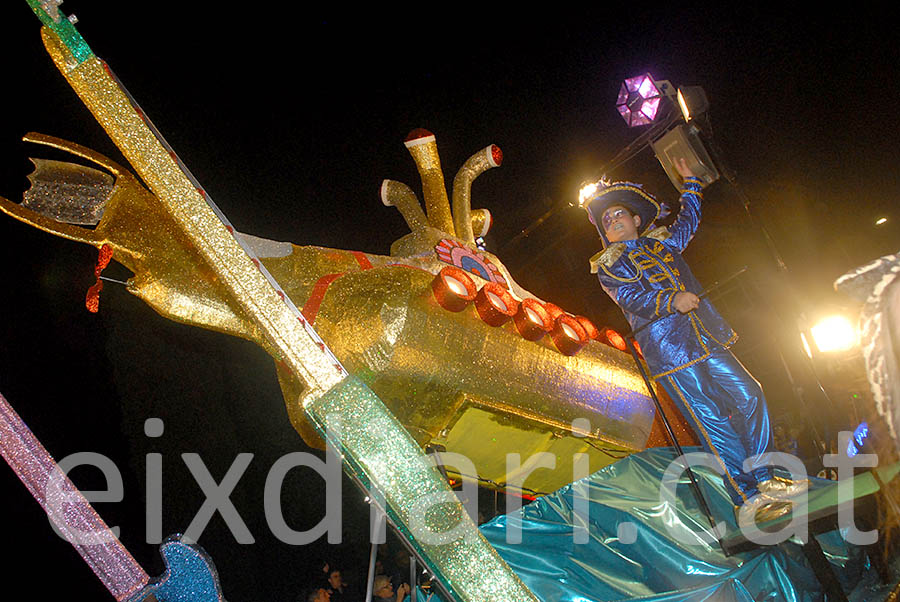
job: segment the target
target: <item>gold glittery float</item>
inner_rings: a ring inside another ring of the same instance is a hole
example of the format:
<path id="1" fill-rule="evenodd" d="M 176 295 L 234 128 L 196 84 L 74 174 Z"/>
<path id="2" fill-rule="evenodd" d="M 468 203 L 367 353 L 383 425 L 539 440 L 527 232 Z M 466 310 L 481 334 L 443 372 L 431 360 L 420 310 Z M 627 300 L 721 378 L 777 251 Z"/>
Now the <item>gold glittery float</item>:
<path id="1" fill-rule="evenodd" d="M 246 338 L 262 345 L 275 359 L 290 419 L 307 443 L 322 447 L 328 417 L 340 419 L 341 438 L 330 441 L 341 451 L 348 474 L 384 496 L 386 512 L 451 594 L 461 600 L 503 602 L 535 599 L 475 528 L 438 471 L 427 462 L 420 448 L 434 444 L 472 459 L 473 469 L 447 466 L 451 475 L 497 487 L 513 482 L 529 492 L 550 492 L 579 476 L 573 473 L 576 454 L 587 454 L 591 472 L 623 455 L 646 447 L 655 411 L 628 356 L 592 340 L 575 355 L 564 355 L 548 335 L 536 341 L 523 338 L 513 320 L 491 327 L 471 304 L 456 312 L 442 308 L 433 291 L 435 275 L 450 264 L 467 270 L 473 291 L 493 282 L 507 288 L 514 303 L 535 297 L 517 285 L 498 258 L 475 247 L 473 240 L 490 226 L 490 214 L 469 209 L 471 180 L 500 162 L 499 148 L 491 146 L 473 156 L 455 178 L 451 213 L 433 135 L 419 129 L 406 140 L 422 176 L 427 216 L 409 187 L 389 180 L 382 187 L 382 201 L 401 210 L 412 232 L 391 245 L 391 257 L 274 242 L 236 233 L 100 61 L 80 39 L 76 55 L 48 26 L 41 33 L 54 62 L 150 189 L 123 168 L 87 148 L 33 133 L 25 139 L 64 150 L 95 163 L 113 177 L 67 164 L 38 164 L 31 198 L 21 206 L 0 198 L 0 210 L 51 233 L 96 246 L 111 245 L 115 259 L 135 273 L 127 288 L 167 318 Z M 526 479 L 523 467 L 507 467 L 508 452 L 527 458 L 540 451 L 554 454 L 556 470 L 539 470 Z M 462 537 L 436 544 L 422 536 L 421 528 L 430 533 L 460 533 Z M 420 514 L 425 499 L 443 502 Z M 71 225 L 97 223 L 93 230 Z"/>

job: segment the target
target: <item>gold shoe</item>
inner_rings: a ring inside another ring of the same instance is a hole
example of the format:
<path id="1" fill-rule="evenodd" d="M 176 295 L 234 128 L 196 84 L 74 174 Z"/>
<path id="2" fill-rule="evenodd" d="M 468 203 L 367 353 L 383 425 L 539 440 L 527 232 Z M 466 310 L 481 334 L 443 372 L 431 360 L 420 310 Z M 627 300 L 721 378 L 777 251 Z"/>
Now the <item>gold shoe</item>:
<path id="1" fill-rule="evenodd" d="M 757 487 L 761 495 L 770 501 L 775 500 L 783 500 L 797 496 L 808 491 L 810 484 L 809 479 L 804 479 L 795 481 L 778 477 L 773 477 L 771 479 L 758 483 Z"/>
<path id="2" fill-rule="evenodd" d="M 793 504 L 791 502 L 781 501 L 767 502 L 756 512 L 755 519 L 756 523 L 765 523 L 767 522 L 788 514 L 792 511 Z"/>
<path id="3" fill-rule="evenodd" d="M 734 510 L 736 522 L 740 528 L 752 523 L 759 524 L 767 522 L 788 514 L 791 512 L 793 504 L 788 501 L 774 501 L 767 499 L 760 494 L 741 506 L 736 506 Z"/>

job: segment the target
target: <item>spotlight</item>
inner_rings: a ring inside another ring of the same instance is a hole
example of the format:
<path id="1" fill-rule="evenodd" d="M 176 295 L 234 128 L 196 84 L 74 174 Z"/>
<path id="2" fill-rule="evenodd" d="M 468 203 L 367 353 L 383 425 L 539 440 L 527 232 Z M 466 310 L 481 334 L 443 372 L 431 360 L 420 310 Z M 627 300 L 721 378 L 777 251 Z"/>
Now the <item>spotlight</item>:
<path id="1" fill-rule="evenodd" d="M 709 103 L 705 92 L 701 86 L 687 86 L 678 88 L 677 95 L 678 103 L 685 121 L 689 122 L 694 118 L 704 114 L 709 108 Z"/>
<path id="2" fill-rule="evenodd" d="M 823 353 L 847 351 L 858 344 L 858 333 L 848 319 L 839 315 L 833 315 L 825 318 L 816 323 L 810 330 L 817 349 Z"/>
<path id="3" fill-rule="evenodd" d="M 579 192 L 579 206 L 584 206 L 586 202 L 592 198 L 600 188 L 600 182 L 591 182 L 582 185 Z"/>
<path id="4" fill-rule="evenodd" d="M 885 217 L 881 217 L 877 219 L 875 223 L 876 226 L 879 226 L 887 222 L 889 218 Z"/>
<path id="5" fill-rule="evenodd" d="M 706 187 L 719 178 L 719 173 L 699 136 L 699 132 L 694 127 L 680 124 L 655 141 L 651 142 L 651 146 L 657 158 L 675 187 L 680 190 L 682 185 L 682 179 L 675 166 L 675 160 L 683 158 L 696 176 L 700 178 Z"/>
<path id="6" fill-rule="evenodd" d="M 629 127 L 651 124 L 657 117 L 663 95 L 653 80 L 650 74 L 646 74 L 626 79 L 621 85 L 616 104 L 616 108 L 625 120 Z"/>

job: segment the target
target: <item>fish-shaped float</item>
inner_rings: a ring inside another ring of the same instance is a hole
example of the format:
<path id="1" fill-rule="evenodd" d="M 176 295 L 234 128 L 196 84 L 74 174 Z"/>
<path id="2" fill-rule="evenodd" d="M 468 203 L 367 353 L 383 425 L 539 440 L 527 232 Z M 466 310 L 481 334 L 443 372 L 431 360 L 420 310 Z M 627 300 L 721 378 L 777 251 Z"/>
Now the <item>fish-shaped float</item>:
<path id="1" fill-rule="evenodd" d="M 54 4 L 28 0 L 44 24 L 41 35 L 53 61 L 141 177 L 89 149 L 45 135 L 29 134 L 26 140 L 68 152 L 96 166 L 38 159 L 22 204 L 0 198 L 0 210 L 42 230 L 99 248 L 102 266 L 112 258 L 133 272 L 127 289 L 167 318 L 253 340 L 274 357 L 290 419 L 307 444 L 322 448 L 326 440 L 343 454 L 345 471 L 360 484 L 380 491 L 389 517 L 451 597 L 461 600 L 531 600 L 535 599 L 475 529 L 441 475 L 426 459 L 423 449 L 454 451 L 472 461 L 469 466 L 445 466 L 451 476 L 528 493 L 546 493 L 634 451 L 665 443 L 643 382 L 629 355 L 603 342 L 603 334 L 586 319 L 571 315 L 520 288 L 497 257 L 478 248 L 474 240 L 490 226 L 490 214 L 470 209 L 471 181 L 501 161 L 500 149 L 492 145 L 470 157 L 453 181 L 451 208 L 433 134 L 415 130 L 405 142 L 421 174 L 426 211 L 408 186 L 388 179 L 381 187 L 382 202 L 399 208 L 412 232 L 394 243 L 388 256 L 276 242 L 237 233 L 113 75 Z M 414 510 L 428 496 L 448 499 L 444 511 L 428 519 L 431 531 L 459 533 L 453 541 L 425 542 L 413 532 Z M 537 470 L 528 460 L 549 451 L 553 470 Z M 517 452 L 524 462 L 509 464 L 506 457 Z M 338 436 L 328 428 L 330 418 L 340 424 Z"/>

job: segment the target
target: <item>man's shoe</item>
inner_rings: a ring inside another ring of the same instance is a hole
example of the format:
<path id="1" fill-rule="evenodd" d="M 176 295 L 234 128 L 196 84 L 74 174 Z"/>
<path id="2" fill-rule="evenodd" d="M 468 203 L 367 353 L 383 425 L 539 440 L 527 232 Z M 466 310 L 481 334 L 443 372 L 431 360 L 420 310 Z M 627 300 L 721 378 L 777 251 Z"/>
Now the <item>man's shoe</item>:
<path id="1" fill-rule="evenodd" d="M 761 507 L 756 514 L 756 522 L 761 524 L 789 514 L 792 510 L 793 505 L 791 502 L 781 501 L 769 502 Z"/>
<path id="2" fill-rule="evenodd" d="M 808 491 L 810 484 L 809 480 L 805 479 L 794 481 L 776 476 L 768 480 L 758 483 L 757 488 L 762 496 L 770 501 L 777 500 L 785 500 L 799 495 Z"/>
<path id="3" fill-rule="evenodd" d="M 735 508 L 735 516 L 738 526 L 741 527 L 753 523 L 759 524 L 767 522 L 788 514 L 791 512 L 793 504 L 788 501 L 775 501 L 769 500 L 760 495 L 743 505 Z"/>

